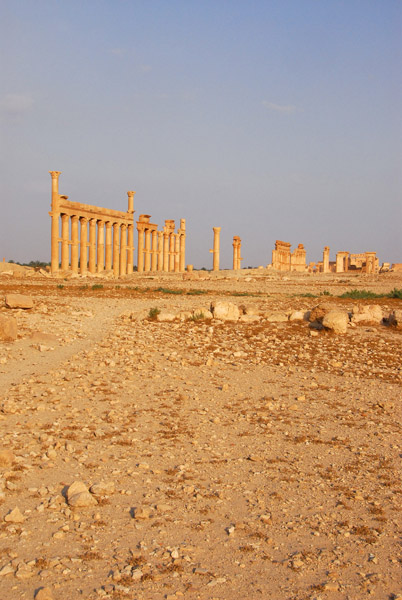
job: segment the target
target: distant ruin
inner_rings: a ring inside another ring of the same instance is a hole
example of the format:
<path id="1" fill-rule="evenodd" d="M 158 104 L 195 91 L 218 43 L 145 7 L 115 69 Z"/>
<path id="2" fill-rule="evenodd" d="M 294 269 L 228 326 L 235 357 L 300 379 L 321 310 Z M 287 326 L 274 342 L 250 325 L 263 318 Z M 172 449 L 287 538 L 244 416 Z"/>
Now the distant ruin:
<path id="1" fill-rule="evenodd" d="M 51 272 L 68 271 L 84 275 L 112 271 L 116 277 L 131 274 L 134 270 L 134 191 L 128 191 L 128 212 L 120 211 L 69 201 L 67 196 L 59 194 L 58 183 L 61 172 L 49 170 L 52 180 L 51 221 Z M 163 231 L 158 231 L 156 224 L 150 223 L 150 215 L 140 215 L 137 225 L 138 239 L 138 258 L 137 271 L 142 272 L 156 271 L 181 272 L 185 271 L 185 220 L 181 218 L 179 231 L 175 234 L 175 221 L 166 220 Z"/>
<path id="2" fill-rule="evenodd" d="M 306 252 L 302 243 L 291 253 L 291 243 L 276 240 L 275 248 L 272 252 L 272 262 L 271 267 L 278 271 L 283 271 L 335 273 L 344 273 L 350 271 L 359 271 L 363 273 L 371 274 L 379 272 L 379 260 L 375 252 L 366 252 L 358 254 L 353 254 L 346 251 L 340 251 L 336 253 L 336 262 L 330 262 L 330 248 L 325 246 L 323 252 L 323 258 L 322 262 L 313 263 L 306 264 Z"/>

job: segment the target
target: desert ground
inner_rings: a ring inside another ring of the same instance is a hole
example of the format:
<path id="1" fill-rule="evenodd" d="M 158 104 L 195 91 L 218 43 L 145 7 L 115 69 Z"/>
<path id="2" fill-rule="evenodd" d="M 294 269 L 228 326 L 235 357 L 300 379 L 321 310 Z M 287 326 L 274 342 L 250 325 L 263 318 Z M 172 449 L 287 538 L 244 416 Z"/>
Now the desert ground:
<path id="1" fill-rule="evenodd" d="M 141 276 L 137 273 L 124 279 L 26 277 L 23 272 L 0 276 L 0 315 L 17 319 L 18 336 L 15 341 L 0 341 L 0 599 L 100 600 L 104 599 L 275 600 L 388 600 L 402 598 L 401 485 L 402 328 L 379 322 L 351 322 L 345 334 L 312 327 L 308 319 L 289 320 L 294 310 L 307 314 L 319 305 L 352 313 L 359 306 L 379 306 L 384 317 L 402 308 L 401 298 L 357 300 L 338 296 L 354 288 L 379 293 L 402 288 L 402 274 L 358 275 L 275 274 L 264 269 L 237 272 L 202 273 L 199 279 L 170 274 Z M 204 318 L 213 302 L 234 303 L 244 317 L 233 321 Z M 4 298 L 11 293 L 32 297 L 33 309 L 7 308 Z"/>

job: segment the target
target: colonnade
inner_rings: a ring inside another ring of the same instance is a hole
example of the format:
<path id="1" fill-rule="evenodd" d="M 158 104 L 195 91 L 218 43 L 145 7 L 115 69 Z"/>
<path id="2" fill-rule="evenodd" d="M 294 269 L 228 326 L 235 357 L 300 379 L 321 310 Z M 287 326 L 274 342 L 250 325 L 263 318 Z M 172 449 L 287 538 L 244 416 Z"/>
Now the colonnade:
<path id="1" fill-rule="evenodd" d="M 74 273 L 80 272 L 83 276 L 88 272 L 92 274 L 112 270 L 115 276 L 133 273 L 134 229 L 133 221 L 134 207 L 134 191 L 127 192 L 128 198 L 128 208 L 127 212 L 118 211 L 75 202 L 68 201 L 68 196 L 59 195 L 58 183 L 60 172 L 50 171 L 52 182 L 52 199 L 50 216 L 52 220 L 51 231 L 51 272 L 65 271 L 69 269 Z"/>
<path id="2" fill-rule="evenodd" d="M 175 220 L 165 220 L 165 225 L 162 231 L 157 231 L 157 225 L 150 223 L 150 215 L 140 215 L 137 225 L 138 237 L 138 262 L 137 266 L 138 272 L 162 271 L 165 272 L 185 272 L 185 242 L 186 236 L 185 219 L 180 219 L 180 227 L 177 233 L 175 231 Z"/>
<path id="3" fill-rule="evenodd" d="M 243 260 L 241 256 L 241 240 L 239 236 L 234 236 L 233 239 L 233 270 L 236 270 L 241 269 L 241 260 Z"/>

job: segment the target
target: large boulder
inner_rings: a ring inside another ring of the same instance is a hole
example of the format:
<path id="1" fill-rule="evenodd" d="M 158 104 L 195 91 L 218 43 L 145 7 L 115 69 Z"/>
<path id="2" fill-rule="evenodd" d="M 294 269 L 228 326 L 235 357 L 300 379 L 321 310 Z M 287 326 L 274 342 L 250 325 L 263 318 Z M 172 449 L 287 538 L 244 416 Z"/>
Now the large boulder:
<path id="1" fill-rule="evenodd" d="M 17 320 L 13 317 L 5 316 L 0 313 L 0 341 L 15 341 L 17 338 Z"/>
<path id="2" fill-rule="evenodd" d="M 19 294 L 7 294 L 5 297 L 5 303 L 7 308 L 16 309 L 29 309 L 33 308 L 34 304 L 32 299 L 30 296 Z"/>
<path id="3" fill-rule="evenodd" d="M 229 302 L 218 301 L 211 303 L 211 311 L 215 319 L 226 321 L 237 321 L 240 316 L 240 312 L 238 306 Z"/>
<path id="4" fill-rule="evenodd" d="M 77 481 L 68 487 L 66 494 L 68 505 L 75 508 L 82 508 L 97 505 L 97 501 L 91 493 L 83 482 Z"/>
<path id="5" fill-rule="evenodd" d="M 363 305 L 359 304 L 354 306 L 352 312 L 352 319 L 351 319 L 353 323 L 372 324 L 380 324 L 383 319 L 383 313 L 381 307 L 378 305 Z"/>
<path id="6" fill-rule="evenodd" d="M 346 311 L 336 310 L 332 310 L 325 314 L 322 320 L 322 325 L 327 329 L 331 330 L 337 334 L 346 334 L 347 328 L 349 321 L 349 316 Z"/>

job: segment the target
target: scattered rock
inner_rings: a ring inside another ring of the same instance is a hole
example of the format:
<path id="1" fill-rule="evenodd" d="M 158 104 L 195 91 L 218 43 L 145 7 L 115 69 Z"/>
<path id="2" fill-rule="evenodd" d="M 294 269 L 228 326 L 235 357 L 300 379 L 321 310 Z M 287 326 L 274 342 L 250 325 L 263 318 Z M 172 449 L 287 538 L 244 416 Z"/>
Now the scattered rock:
<path id="1" fill-rule="evenodd" d="M 211 303 L 211 312 L 213 315 L 214 319 L 225 321 L 237 321 L 240 316 L 240 311 L 238 307 L 234 303 L 219 301 Z"/>
<path id="2" fill-rule="evenodd" d="M 325 314 L 322 320 L 322 325 L 327 329 L 331 330 L 337 334 L 345 334 L 347 330 L 349 319 L 348 313 L 341 311 L 336 310 L 332 310 Z"/>
<path id="3" fill-rule="evenodd" d="M 13 317 L 5 316 L 0 313 L 0 340 L 5 341 L 15 341 L 17 338 L 17 320 Z"/>
<path id="4" fill-rule="evenodd" d="M 53 594 L 51 589 L 47 587 L 43 587 L 38 590 L 34 597 L 35 599 L 36 600 L 54 600 Z"/>
<path id="5" fill-rule="evenodd" d="M 14 461 L 15 457 L 13 453 L 9 450 L 1 450 L 0 453 L 0 467 L 9 467 Z"/>
<path id="6" fill-rule="evenodd" d="M 5 304 L 7 308 L 14 309 L 30 309 L 34 307 L 33 299 L 29 296 L 24 295 L 20 294 L 7 294 L 5 297 Z"/>
<path id="7" fill-rule="evenodd" d="M 68 487 L 66 495 L 69 506 L 76 508 L 81 508 L 93 506 L 97 504 L 97 500 L 91 495 L 86 486 L 83 482 L 77 481 L 72 484 Z"/>
<path id="8" fill-rule="evenodd" d="M 16 507 L 8 513 L 4 518 L 5 522 L 16 523 L 23 523 L 25 520 L 25 518 L 18 507 Z"/>

